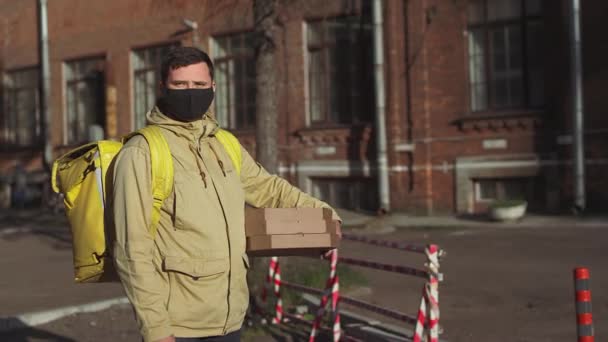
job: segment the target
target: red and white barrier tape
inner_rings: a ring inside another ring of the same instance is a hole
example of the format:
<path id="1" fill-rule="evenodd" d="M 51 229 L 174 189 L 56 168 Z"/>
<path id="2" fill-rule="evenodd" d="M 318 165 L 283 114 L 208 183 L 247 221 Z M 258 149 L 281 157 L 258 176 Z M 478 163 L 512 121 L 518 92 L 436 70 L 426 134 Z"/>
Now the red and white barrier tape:
<path id="1" fill-rule="evenodd" d="M 279 324 L 282 322 L 283 312 L 283 307 L 281 295 L 280 291 L 281 283 L 281 277 L 280 266 L 277 258 L 276 269 L 274 276 L 274 293 L 276 297 L 275 316 L 272 321 L 273 324 Z"/>
<path id="2" fill-rule="evenodd" d="M 280 291 L 281 281 L 280 268 L 279 264 L 278 257 L 272 257 L 269 263 L 269 268 L 266 280 L 266 284 L 262 289 L 262 302 L 265 303 L 268 295 L 269 287 L 272 287 L 272 290 L 276 298 L 275 311 L 275 317 L 272 318 L 272 323 L 277 324 L 281 323 L 283 314 L 283 306 Z"/>
<path id="3" fill-rule="evenodd" d="M 337 274 L 338 250 L 334 249 L 331 258 L 331 271 L 330 278 L 334 278 L 332 289 L 332 302 L 333 324 L 333 341 L 336 342 L 340 341 L 341 331 L 341 324 L 339 310 L 338 308 L 340 296 L 339 287 L 339 278 Z"/>
<path id="4" fill-rule="evenodd" d="M 384 240 L 374 239 L 359 235 L 347 234 L 343 234 L 342 237 L 344 239 L 368 244 L 383 247 L 395 249 L 422 254 L 425 254 L 425 245 L 412 244 L 401 242 L 397 242 Z"/>
<path id="5" fill-rule="evenodd" d="M 385 308 L 352 298 L 346 296 L 340 295 L 339 302 L 351 305 L 368 310 L 368 311 L 376 313 L 398 320 L 414 325 L 416 322 L 416 318 L 410 316 L 404 313 L 397 311 Z M 315 288 L 308 287 L 301 285 L 282 281 L 281 286 L 284 288 L 290 288 L 301 292 L 308 293 L 321 296 L 325 292 Z"/>
<path id="6" fill-rule="evenodd" d="M 426 327 L 429 342 L 438 342 L 439 338 L 439 316 L 440 318 L 438 285 L 441 275 L 439 272 L 439 248 L 435 245 L 430 245 L 424 250 L 429 262 L 426 265 L 429 270 L 429 280 L 424 287 L 416 325 L 413 342 L 422 342 Z"/>
<path id="7" fill-rule="evenodd" d="M 439 303 L 439 294 L 438 289 L 439 279 L 441 276 L 439 272 L 439 249 L 437 245 L 431 245 L 425 250 L 428 260 L 428 264 L 426 265 L 430 271 L 429 283 L 425 286 L 426 292 L 426 297 L 428 301 L 429 309 L 429 338 L 430 342 L 438 342 L 439 338 L 439 320 L 440 316 Z"/>
<path id="8" fill-rule="evenodd" d="M 415 323 L 415 332 L 413 342 L 423 342 L 426 333 L 429 342 L 438 342 L 439 330 L 439 302 L 438 283 L 443 280 L 442 275 L 439 271 L 439 258 L 445 253 L 435 245 L 430 245 L 423 250 L 429 261 L 425 264 L 427 271 L 402 266 L 385 264 L 350 258 L 339 258 L 343 263 L 353 265 L 409 275 L 426 278 L 428 282 L 424 285 L 419 311 L 416 319 L 401 313 L 350 298 L 345 297 L 344 301 L 350 304 L 361 307 L 394 318 L 410 323 Z M 339 280 L 337 272 L 338 253 L 335 249 L 331 255 L 331 268 L 325 291 L 314 289 L 299 285 L 285 283 L 286 286 L 312 293 L 322 294 L 321 301 L 312 326 L 309 342 L 314 342 L 318 331 L 321 330 L 321 320 L 324 316 L 326 307 L 330 299 L 332 303 L 333 323 L 332 329 L 334 342 L 340 341 L 341 329 L 338 305 L 340 300 L 339 289 Z M 280 291 L 281 283 L 280 268 L 277 257 L 272 257 L 267 278 L 267 284 L 273 282 L 274 293 L 277 298 L 275 309 L 275 315 L 272 322 L 276 324 L 281 323 L 284 315 Z M 359 241 L 381 246 L 416 252 L 418 247 L 413 245 L 408 245 L 360 237 L 349 236 L 351 240 Z M 265 302 L 267 289 L 264 287 L 262 295 Z"/>
<path id="9" fill-rule="evenodd" d="M 321 300 L 311 331 L 309 342 L 314 342 L 318 331 L 321 325 L 321 320 L 325 314 L 325 310 L 331 295 L 333 319 L 333 338 L 334 342 L 340 341 L 341 332 L 340 317 L 338 309 L 339 293 L 339 279 L 337 276 L 337 270 L 338 254 L 337 250 L 333 250 L 331 254 L 330 275 L 327 282 L 325 291 L 323 293 Z"/>
<path id="10" fill-rule="evenodd" d="M 427 305 L 425 297 L 424 290 L 421 297 L 421 301 L 417 317 L 417 321 L 415 327 L 413 342 L 422 342 L 423 340 L 425 321 L 426 323 L 426 307 Z"/>
<path id="11" fill-rule="evenodd" d="M 265 285 L 262 289 L 262 302 L 265 303 L 267 298 L 267 294 L 269 290 L 268 288 L 274 283 L 274 276 L 278 262 L 278 258 L 276 257 L 272 257 L 269 263 L 269 268 L 267 276 Z"/>
<path id="12" fill-rule="evenodd" d="M 429 273 L 427 271 L 398 265 L 394 265 L 386 264 L 351 258 L 345 258 L 341 257 L 339 262 L 346 264 L 358 266 L 380 270 L 397 273 L 419 277 L 427 279 L 429 277 Z"/>

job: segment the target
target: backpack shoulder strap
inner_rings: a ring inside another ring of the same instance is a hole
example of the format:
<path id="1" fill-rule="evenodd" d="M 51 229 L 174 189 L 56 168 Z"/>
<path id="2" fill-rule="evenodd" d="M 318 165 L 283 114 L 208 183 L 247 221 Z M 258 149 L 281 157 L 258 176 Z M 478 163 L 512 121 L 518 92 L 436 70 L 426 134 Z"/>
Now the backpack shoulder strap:
<path id="1" fill-rule="evenodd" d="M 172 158 L 170 150 L 167 142 L 158 126 L 150 125 L 132 133 L 123 139 L 124 142 L 135 135 L 142 135 L 146 140 L 150 149 L 151 171 L 153 195 L 153 208 L 151 222 L 149 230 L 154 237 L 160 220 L 162 203 L 170 194 L 172 190 L 174 174 Z"/>
<path id="2" fill-rule="evenodd" d="M 237 138 L 233 134 L 228 131 L 219 128 L 215 135 L 216 137 L 224 147 L 228 154 L 236 169 L 238 175 L 240 175 L 241 168 L 242 162 L 242 153 L 240 144 Z"/>

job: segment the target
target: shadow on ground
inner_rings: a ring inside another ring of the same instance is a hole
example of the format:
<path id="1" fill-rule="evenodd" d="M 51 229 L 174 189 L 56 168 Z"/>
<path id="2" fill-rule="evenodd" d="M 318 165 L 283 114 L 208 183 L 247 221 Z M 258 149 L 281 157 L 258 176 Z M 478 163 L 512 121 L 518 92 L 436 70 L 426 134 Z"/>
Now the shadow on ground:
<path id="1" fill-rule="evenodd" d="M 58 342 L 76 342 L 76 340 L 62 336 L 51 333 L 47 331 L 31 327 L 25 327 L 20 329 L 13 331 L 9 333 L 0 333 L 0 340 L 4 341 L 17 342 L 47 341 Z"/>
<path id="2" fill-rule="evenodd" d="M 25 235 L 37 235 L 48 239 L 53 242 L 53 248 L 58 249 L 71 249 L 71 235 L 66 217 L 63 213 L 56 213 L 46 210 L 4 210 L 0 212 L 0 238 L 7 241 L 13 241 L 18 239 Z"/>

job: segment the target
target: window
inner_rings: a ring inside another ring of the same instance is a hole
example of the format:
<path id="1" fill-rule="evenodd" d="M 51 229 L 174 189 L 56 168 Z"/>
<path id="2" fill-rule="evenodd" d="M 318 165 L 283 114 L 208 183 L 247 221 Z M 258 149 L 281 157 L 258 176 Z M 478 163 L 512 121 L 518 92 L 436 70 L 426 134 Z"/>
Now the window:
<path id="1" fill-rule="evenodd" d="M 506 178 L 504 179 L 479 179 L 474 181 L 475 187 L 475 196 L 477 202 L 488 202 L 496 200 L 528 200 L 532 192 L 534 192 L 534 183 L 531 178 Z"/>
<path id="2" fill-rule="evenodd" d="M 131 58 L 134 76 L 133 77 L 133 94 L 134 129 L 138 129 L 144 127 L 146 123 L 146 113 L 155 106 L 157 96 L 159 91 L 161 62 L 163 57 L 174 45 L 165 45 L 161 46 L 146 48 L 133 51 Z"/>
<path id="3" fill-rule="evenodd" d="M 372 29 L 369 11 L 364 8 L 361 16 L 335 18 L 322 21 L 308 23 L 306 32 L 307 37 L 308 103 L 308 113 L 311 125 L 327 123 L 340 124 L 348 124 L 372 121 L 375 107 L 373 67 Z"/>
<path id="4" fill-rule="evenodd" d="M 20 146 L 31 146 L 39 142 L 41 137 L 41 124 L 39 96 L 39 72 L 38 68 L 30 68 L 20 70 L 7 72 L 4 76 L 3 82 L 4 94 L 4 115 L 2 118 L 2 143 Z"/>
<path id="5" fill-rule="evenodd" d="M 542 42 L 541 0 L 469 0 L 469 23 L 468 36 L 470 96 L 471 110 L 474 112 L 515 108 L 542 108 L 544 95 L 542 62 L 541 58 Z"/>
<path id="6" fill-rule="evenodd" d="M 67 144 L 76 144 L 94 140 L 98 138 L 103 138 L 103 130 L 105 122 L 104 58 L 91 58 L 69 62 L 65 63 L 66 97 Z"/>
<path id="7" fill-rule="evenodd" d="M 216 37 L 213 41 L 213 46 L 212 50 L 214 59 L 216 89 L 215 102 L 215 110 L 216 116 L 221 126 L 233 129 L 249 129 L 255 127 L 256 120 L 255 111 L 256 107 L 255 98 L 255 62 L 252 32 Z"/>
<path id="8" fill-rule="evenodd" d="M 335 207 L 344 209 L 355 210 L 374 211 L 378 209 L 378 195 L 376 183 L 373 179 L 369 178 L 312 178 L 312 195 L 327 202 Z"/>

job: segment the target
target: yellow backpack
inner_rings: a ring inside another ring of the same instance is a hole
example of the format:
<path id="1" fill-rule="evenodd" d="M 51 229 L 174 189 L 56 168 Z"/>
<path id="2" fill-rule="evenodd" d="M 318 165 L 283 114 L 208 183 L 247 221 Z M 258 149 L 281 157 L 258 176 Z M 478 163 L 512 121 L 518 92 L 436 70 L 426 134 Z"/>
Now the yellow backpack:
<path id="1" fill-rule="evenodd" d="M 150 230 L 151 235 L 155 234 L 160 217 L 160 212 L 163 201 L 170 195 L 173 185 L 173 164 L 169 147 L 158 126 L 148 126 L 126 136 L 121 142 L 104 140 L 84 145 L 65 154 L 54 162 L 52 170 L 52 187 L 55 192 L 63 194 L 65 207 L 72 234 L 75 281 L 79 283 L 113 281 L 117 280 L 111 259 L 110 230 L 106 228 L 106 223 L 111 213 L 105 210 L 107 200 L 112 194 L 112 172 L 115 158 L 125 142 L 136 134 L 144 136 L 150 148 L 153 195 L 154 199 Z M 220 141 L 226 150 L 238 173 L 240 173 L 242 156 L 239 143 L 236 137 L 227 131 L 219 129 L 215 137 Z"/>

